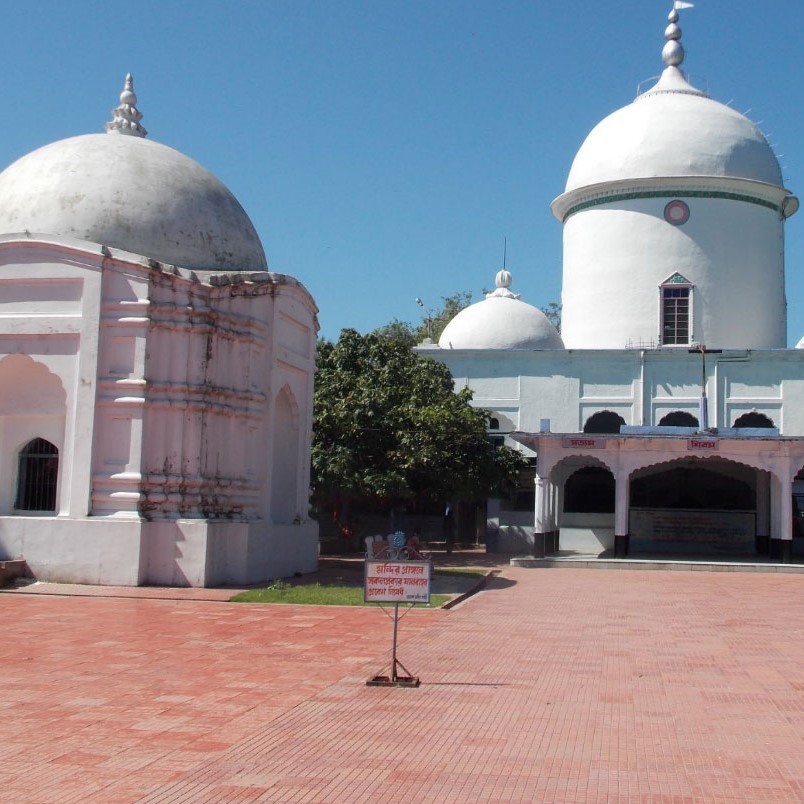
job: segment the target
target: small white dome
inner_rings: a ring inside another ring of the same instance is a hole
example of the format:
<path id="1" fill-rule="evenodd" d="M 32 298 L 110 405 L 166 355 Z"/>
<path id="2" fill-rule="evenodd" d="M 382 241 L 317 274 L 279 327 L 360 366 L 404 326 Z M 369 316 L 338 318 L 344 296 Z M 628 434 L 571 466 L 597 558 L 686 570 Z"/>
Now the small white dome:
<path id="1" fill-rule="evenodd" d="M 0 173 L 0 234 L 29 232 L 73 237 L 121 249 L 178 266 L 201 270 L 252 271 L 268 270 L 264 251 L 250 219 L 232 193 L 211 173 L 188 157 L 167 146 L 135 136 L 107 133 L 80 136 L 56 142 L 26 155 Z"/>
<path id="2" fill-rule="evenodd" d="M 783 186 L 781 170 L 771 147 L 758 127 L 742 114 L 691 87 L 677 68 L 668 67 L 656 87 L 640 96 L 631 104 L 609 115 L 591 131 L 575 157 L 566 186 L 567 192 L 592 185 L 620 180 L 666 177 L 725 177 L 751 180 Z"/>
<path id="3" fill-rule="evenodd" d="M 484 300 L 467 307 L 455 316 L 444 329 L 438 343 L 441 348 L 470 349 L 555 350 L 564 348 L 560 335 L 541 310 L 518 299 L 510 296 L 499 296 L 491 295 Z"/>
<path id="4" fill-rule="evenodd" d="M 798 349 L 804 349 L 804 336 L 803 336 L 798 343 L 796 347 Z"/>

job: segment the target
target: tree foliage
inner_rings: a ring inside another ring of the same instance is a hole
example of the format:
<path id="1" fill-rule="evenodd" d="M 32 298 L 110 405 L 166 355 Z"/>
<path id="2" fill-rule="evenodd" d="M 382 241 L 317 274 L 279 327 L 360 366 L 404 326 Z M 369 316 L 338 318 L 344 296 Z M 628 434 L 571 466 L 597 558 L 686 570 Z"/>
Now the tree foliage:
<path id="1" fill-rule="evenodd" d="M 319 347 L 314 406 L 315 421 L 312 454 L 313 495 L 318 507 L 329 510 L 358 501 L 371 510 L 382 511 L 416 500 L 480 499 L 507 491 L 525 462 L 517 452 L 507 448 L 495 448 L 488 440 L 486 429 L 488 412 L 470 405 L 471 393 L 467 388 L 455 393 L 451 374 L 445 365 L 418 356 L 398 331 L 376 331 L 365 336 L 351 329 L 343 330 L 337 343 L 321 341 Z"/>
<path id="2" fill-rule="evenodd" d="M 462 310 L 470 304 L 472 296 L 470 292 L 462 291 L 442 298 L 442 306 L 437 309 L 427 308 L 422 301 L 423 316 L 417 325 L 397 319 L 373 331 L 378 334 L 395 338 L 411 347 L 423 341 L 428 337 L 437 342 L 446 325 Z"/>
<path id="3" fill-rule="evenodd" d="M 551 302 L 541 309 L 548 319 L 555 327 L 560 334 L 561 326 L 562 304 L 557 302 Z"/>
<path id="4" fill-rule="evenodd" d="M 434 342 L 438 341 L 446 325 L 462 310 L 471 304 L 472 294 L 462 290 L 442 299 L 443 304 L 440 309 L 436 310 L 425 309 L 425 315 L 416 329 L 417 342 L 421 342 L 426 337 L 430 337 Z"/>

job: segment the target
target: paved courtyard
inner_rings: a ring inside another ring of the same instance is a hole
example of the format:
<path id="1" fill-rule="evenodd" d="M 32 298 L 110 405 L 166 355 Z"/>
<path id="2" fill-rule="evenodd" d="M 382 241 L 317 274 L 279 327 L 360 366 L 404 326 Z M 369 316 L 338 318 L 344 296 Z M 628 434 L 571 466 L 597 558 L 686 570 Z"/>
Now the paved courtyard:
<path id="1" fill-rule="evenodd" d="M 419 689 L 368 688 L 363 682 L 386 668 L 392 623 L 381 610 L 231 604 L 209 600 L 2 594 L 3 638 L 0 648 L 0 800 L 6 802 L 309 802 L 335 804 L 346 802 L 804 802 L 804 575 L 504 568 L 487 589 L 448 611 L 411 611 L 400 623 L 400 659 L 423 681 Z"/>

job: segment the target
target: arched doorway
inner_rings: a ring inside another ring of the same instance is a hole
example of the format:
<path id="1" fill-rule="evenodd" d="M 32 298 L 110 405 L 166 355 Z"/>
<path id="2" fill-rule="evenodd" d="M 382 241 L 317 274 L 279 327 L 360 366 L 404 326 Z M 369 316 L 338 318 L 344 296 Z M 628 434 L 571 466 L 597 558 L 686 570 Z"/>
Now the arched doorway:
<path id="1" fill-rule="evenodd" d="M 580 513 L 613 513 L 615 501 L 615 482 L 612 473 L 606 468 L 599 466 L 586 466 L 575 471 L 565 482 L 563 512 Z"/>
<path id="2" fill-rule="evenodd" d="M 706 555 L 755 555 L 757 551 L 757 507 L 758 471 L 752 468 L 729 460 L 685 458 L 637 471 L 632 475 L 630 483 L 629 552 L 697 554 Z"/>
<path id="3" fill-rule="evenodd" d="M 613 548 L 614 542 L 615 480 L 609 468 L 591 458 L 572 457 L 561 464 L 554 473 L 560 489 L 559 550 L 564 551 L 597 554 Z"/>

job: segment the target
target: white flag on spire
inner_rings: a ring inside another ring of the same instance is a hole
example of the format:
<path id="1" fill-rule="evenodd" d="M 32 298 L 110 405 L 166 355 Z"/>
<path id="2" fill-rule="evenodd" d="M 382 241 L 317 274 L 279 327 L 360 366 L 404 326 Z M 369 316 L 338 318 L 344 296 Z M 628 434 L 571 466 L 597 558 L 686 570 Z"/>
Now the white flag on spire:
<path id="1" fill-rule="evenodd" d="M 674 0 L 674 9 L 676 10 L 690 8 L 694 8 L 694 3 L 688 2 L 684 0 Z"/>

